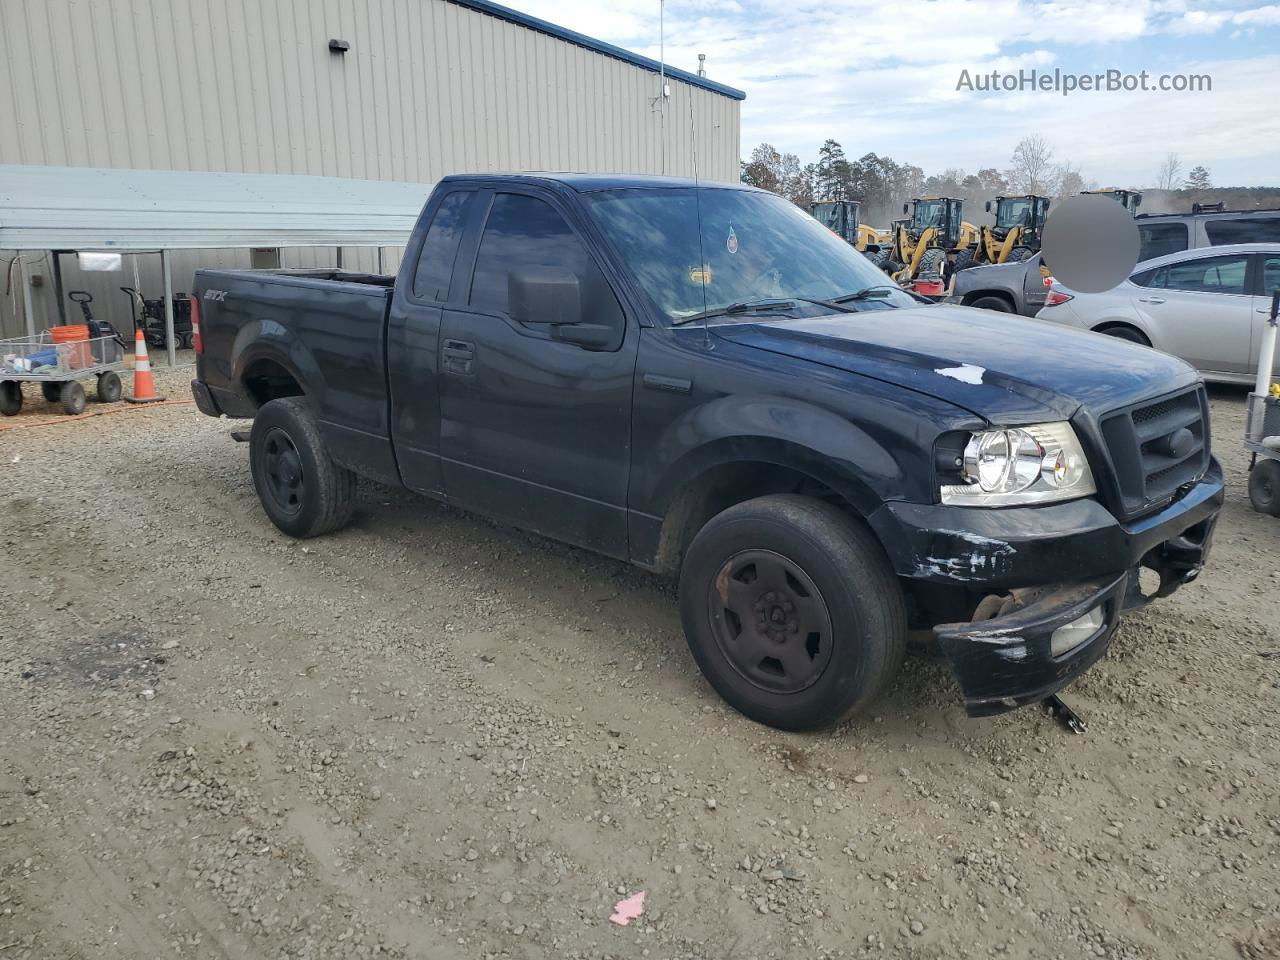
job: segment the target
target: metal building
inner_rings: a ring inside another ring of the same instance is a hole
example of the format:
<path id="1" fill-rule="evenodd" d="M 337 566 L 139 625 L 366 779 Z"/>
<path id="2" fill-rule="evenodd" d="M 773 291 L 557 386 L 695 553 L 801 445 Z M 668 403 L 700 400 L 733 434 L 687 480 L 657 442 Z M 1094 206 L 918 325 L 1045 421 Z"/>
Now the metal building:
<path id="1" fill-rule="evenodd" d="M 0 164 L 43 165 L 317 175 L 422 183 L 424 196 L 436 179 L 451 172 L 536 169 L 679 174 L 736 181 L 739 169 L 739 111 L 742 92 L 484 0 L 3 0 L 0 4 L 0 55 L 9 67 L 0 90 Z M 101 288 L 106 318 L 127 327 L 127 304 L 105 275 L 79 275 L 71 267 L 63 280 L 68 287 Z M 250 265 L 249 252 L 180 253 L 173 260 L 179 290 L 196 264 Z M 21 326 L 18 293 L 0 277 L 0 330 Z M 340 253 L 316 248 L 281 252 L 283 265 L 334 265 Z M 48 284 L 37 284 L 33 299 L 43 317 L 56 317 Z M 342 258 L 344 266 L 375 269 L 374 252 L 351 250 Z M 142 281 L 157 292 L 158 268 L 148 262 Z M 385 269 L 394 269 L 398 252 L 389 250 Z M 42 265 L 22 256 L 39 280 Z M 0 268 L 14 256 L 0 251 Z"/>

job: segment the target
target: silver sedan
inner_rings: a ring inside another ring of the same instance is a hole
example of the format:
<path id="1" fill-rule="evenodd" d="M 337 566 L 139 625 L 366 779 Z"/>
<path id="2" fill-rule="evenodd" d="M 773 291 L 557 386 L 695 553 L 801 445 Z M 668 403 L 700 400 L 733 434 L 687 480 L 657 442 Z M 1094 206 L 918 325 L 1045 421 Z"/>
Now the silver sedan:
<path id="1" fill-rule="evenodd" d="M 1092 294 L 1076 292 L 1055 281 L 1037 318 L 1107 334 L 1147 345 L 1181 358 L 1198 368 L 1207 380 L 1232 383 L 1252 383 L 1255 379 L 1262 333 L 1270 308 L 1272 291 L 1280 287 L 1280 243 L 1260 243 L 1200 248 L 1162 256 L 1138 264 L 1127 280 L 1107 292 Z"/>

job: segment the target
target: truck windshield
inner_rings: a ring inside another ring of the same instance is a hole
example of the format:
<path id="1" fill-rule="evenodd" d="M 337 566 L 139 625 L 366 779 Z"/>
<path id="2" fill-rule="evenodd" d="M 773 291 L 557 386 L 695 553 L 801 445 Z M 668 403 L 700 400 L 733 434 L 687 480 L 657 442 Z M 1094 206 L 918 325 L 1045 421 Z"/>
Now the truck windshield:
<path id="1" fill-rule="evenodd" d="M 854 249 L 786 199 L 765 193 L 745 190 L 682 187 L 666 189 L 623 189 L 592 192 L 585 195 L 596 219 L 638 285 L 666 317 L 675 320 L 758 300 L 794 300 L 796 310 L 823 311 L 810 300 L 836 300 L 872 287 L 892 286 L 885 275 Z M 873 309 L 914 304 L 906 292 L 889 289 L 883 296 L 858 302 L 859 308 Z M 739 317 L 759 321 L 759 315 L 733 314 Z"/>

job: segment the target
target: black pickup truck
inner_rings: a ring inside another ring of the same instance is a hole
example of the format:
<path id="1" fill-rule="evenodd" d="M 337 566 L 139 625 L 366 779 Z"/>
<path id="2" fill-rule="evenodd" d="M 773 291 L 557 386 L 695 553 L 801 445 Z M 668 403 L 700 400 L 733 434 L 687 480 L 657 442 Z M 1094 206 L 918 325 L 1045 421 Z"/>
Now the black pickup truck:
<path id="1" fill-rule="evenodd" d="M 866 705 L 889 687 L 903 659 L 909 630 L 932 630 L 974 716 L 1044 700 L 1102 657 L 1123 612 L 1194 579 L 1203 564 L 1223 497 L 1223 473 L 1211 454 L 1206 394 L 1194 370 L 1176 358 L 1103 336 L 965 307 L 922 304 L 790 202 L 748 187 L 668 178 L 544 174 L 446 177 L 429 197 L 396 278 L 326 271 L 197 271 L 197 376 L 192 389 L 201 412 L 254 420 L 249 440 L 252 476 L 266 514 L 286 534 L 304 538 L 339 529 L 352 514 L 357 475 L 396 485 L 678 578 L 682 623 L 696 663 L 723 697 L 749 717 L 790 730 L 830 723 Z M 1158 573 L 1158 587 L 1140 588 L 1139 566 Z"/>

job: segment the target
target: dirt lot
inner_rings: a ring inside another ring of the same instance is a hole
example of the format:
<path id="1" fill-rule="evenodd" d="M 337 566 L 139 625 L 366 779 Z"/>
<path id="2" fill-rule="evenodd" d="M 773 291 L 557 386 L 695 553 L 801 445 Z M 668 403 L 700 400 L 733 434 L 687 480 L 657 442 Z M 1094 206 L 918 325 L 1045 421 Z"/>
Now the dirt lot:
<path id="1" fill-rule="evenodd" d="M 1107 659 L 1073 687 L 1067 697 L 1091 725 L 1076 738 L 1033 709 L 989 720 L 966 720 L 944 666 L 914 657 L 878 713 L 822 735 L 784 735 L 726 710 L 692 667 L 668 585 L 625 566 L 515 532 L 393 491 L 366 486 L 353 528 L 301 546 L 264 521 L 248 479 L 246 448 L 189 405 L 154 407 L 54 426 L 11 428 L 58 417 L 29 395 L 30 411 L 0 425 L 0 572 L 0 960 L 22 957 L 655 957 L 1280 957 L 1280 572 L 1280 522 L 1253 514 L 1245 498 L 1241 392 L 1214 391 L 1215 429 L 1231 487 L 1210 568 L 1196 585 L 1126 621 Z M 644 917 L 626 929 L 607 922 L 614 902 L 639 890 L 647 893 Z M 180 398 L 184 371 L 161 371 L 162 389 Z"/>

